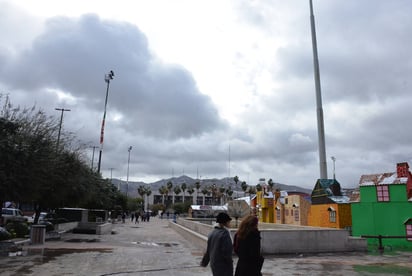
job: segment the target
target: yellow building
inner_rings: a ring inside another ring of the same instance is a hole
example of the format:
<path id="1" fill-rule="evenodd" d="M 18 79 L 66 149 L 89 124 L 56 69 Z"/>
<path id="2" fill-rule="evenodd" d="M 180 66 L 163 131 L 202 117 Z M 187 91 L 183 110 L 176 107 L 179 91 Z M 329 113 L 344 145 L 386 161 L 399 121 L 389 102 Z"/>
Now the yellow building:
<path id="1" fill-rule="evenodd" d="M 342 195 L 339 182 L 335 179 L 318 179 L 312 192 L 311 199 L 312 203 L 309 215 L 309 226 L 328 227 L 342 229 L 350 229 L 352 225 L 351 207 L 349 203 L 349 197 Z"/>
<path id="2" fill-rule="evenodd" d="M 274 198 L 272 193 L 266 193 L 263 191 L 257 191 L 256 198 L 256 213 L 260 222 L 273 223 L 274 223 Z"/>
<path id="3" fill-rule="evenodd" d="M 351 228 L 352 222 L 351 211 L 351 207 L 349 203 L 332 203 L 328 204 L 320 204 L 312 205 L 310 209 L 310 213 L 309 215 L 310 219 L 309 224 L 311 226 L 326 227 L 342 229 L 346 228 L 347 229 Z"/>

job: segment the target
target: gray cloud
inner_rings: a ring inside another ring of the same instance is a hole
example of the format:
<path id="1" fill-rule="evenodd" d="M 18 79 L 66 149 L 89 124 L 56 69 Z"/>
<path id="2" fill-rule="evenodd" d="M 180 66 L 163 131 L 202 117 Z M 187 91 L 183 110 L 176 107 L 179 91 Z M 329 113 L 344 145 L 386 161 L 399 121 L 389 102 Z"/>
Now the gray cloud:
<path id="1" fill-rule="evenodd" d="M 175 138 L 195 135 L 225 126 L 224 125 L 210 99 L 198 90 L 191 74 L 182 67 L 162 64 L 149 52 L 147 39 L 139 29 L 131 24 L 102 20 L 95 15 L 85 15 L 78 19 L 59 17 L 48 20 L 45 31 L 35 39 L 31 47 L 5 63 L 3 79 L 11 89 L 40 90 L 47 88 L 57 89 L 71 94 L 74 98 L 83 98 L 91 109 L 100 110 L 103 106 L 105 88 L 102 75 L 110 69 L 115 71 L 115 78 L 111 83 L 109 107 L 124 116 L 119 126 L 128 129 L 131 134 L 136 133 Z"/>
<path id="2" fill-rule="evenodd" d="M 308 1 L 233 1 L 238 32 L 245 27 L 260 34 L 255 41 L 246 41 L 254 51 L 252 57 L 240 47 L 233 52 L 234 73 L 251 95 L 250 101 L 244 104 L 234 123 L 230 124 L 220 118 L 219 111 L 205 91 L 198 89 L 195 73 L 178 64 L 167 64 L 149 48 L 148 38 L 138 27 L 129 23 L 103 19 L 91 13 L 78 18 L 54 17 L 39 28 L 39 21 L 8 5 L 0 4 L 0 30 L 7 36 L 0 38 L 0 89 L 9 93 L 13 102 L 25 105 L 36 104 L 52 114 L 56 106 L 65 106 L 73 110 L 65 116 L 64 128 L 77 134 L 84 143 L 98 144 L 106 87 L 103 77 L 110 70 L 114 70 L 116 76 L 110 85 L 102 170 L 107 177 L 109 167 L 115 168 L 113 177 L 125 177 L 128 146 L 132 145 L 131 162 L 131 177 L 139 179 L 146 177 L 158 178 L 185 173 L 194 177 L 198 173 L 204 177 L 223 177 L 228 175 L 229 145 L 231 150 L 231 173 L 253 184 L 261 177 L 271 178 L 280 182 L 312 188 L 319 174 L 317 143 L 315 90 L 313 78 L 312 48 L 310 34 Z M 410 74 L 412 70 L 410 47 L 412 43 L 412 3 L 406 0 L 388 1 L 364 1 L 350 0 L 338 2 L 314 1 L 319 55 L 329 174 L 332 167 L 330 156 L 336 156 L 336 175 L 344 187 L 355 187 L 361 175 L 378 172 L 394 171 L 396 162 L 411 161 L 410 143 L 411 133 L 407 122 L 412 115 L 408 103 L 412 102 Z M 263 94 L 258 81 L 263 74 L 269 75 L 276 84 Z M 252 60 L 262 51 L 273 46 L 273 53 L 264 60 Z M 65 92 L 65 98 L 55 91 Z M 36 32 L 29 32 L 31 24 Z"/>

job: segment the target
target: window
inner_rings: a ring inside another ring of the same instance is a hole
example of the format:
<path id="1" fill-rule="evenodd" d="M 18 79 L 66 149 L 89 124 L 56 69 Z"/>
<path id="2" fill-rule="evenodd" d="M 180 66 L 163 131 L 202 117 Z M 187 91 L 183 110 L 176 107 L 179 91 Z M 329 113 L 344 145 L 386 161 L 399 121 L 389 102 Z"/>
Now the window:
<path id="1" fill-rule="evenodd" d="M 378 185 L 380 186 L 376 186 L 377 196 L 377 198 L 378 202 L 389 202 L 390 200 L 389 190 L 389 186 L 387 185 Z"/>
<path id="2" fill-rule="evenodd" d="M 412 236 L 412 224 L 406 224 L 406 235 L 408 236 Z M 406 239 L 409 241 L 412 241 L 412 237 L 410 237 Z"/>
<path id="3" fill-rule="evenodd" d="M 299 221 L 299 210 L 295 210 L 294 215 L 295 221 Z"/>
<path id="4" fill-rule="evenodd" d="M 276 217 L 277 221 L 280 221 L 281 219 L 281 214 L 279 209 L 276 209 Z"/>
<path id="5" fill-rule="evenodd" d="M 336 211 L 329 211 L 329 218 L 330 222 L 336 222 Z"/>

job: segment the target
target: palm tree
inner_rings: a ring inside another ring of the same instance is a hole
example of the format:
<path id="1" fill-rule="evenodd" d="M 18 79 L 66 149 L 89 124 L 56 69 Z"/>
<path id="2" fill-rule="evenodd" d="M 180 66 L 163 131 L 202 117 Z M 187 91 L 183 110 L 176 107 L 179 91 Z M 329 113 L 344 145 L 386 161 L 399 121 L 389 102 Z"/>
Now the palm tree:
<path id="1" fill-rule="evenodd" d="M 268 185 L 270 188 L 270 192 L 273 192 L 273 188 L 274 184 L 273 180 L 270 178 L 268 181 Z"/>
<path id="2" fill-rule="evenodd" d="M 147 209 L 148 211 L 149 209 L 149 202 L 148 198 L 151 194 L 152 192 L 150 187 L 148 186 L 146 186 L 145 189 L 146 198 L 147 206 L 146 205 Z"/>
<path id="3" fill-rule="evenodd" d="M 181 184 L 181 189 L 183 192 L 183 204 L 185 200 L 185 192 L 187 188 L 187 186 L 185 182 Z"/>
<path id="4" fill-rule="evenodd" d="M 248 191 L 250 195 L 252 194 L 256 194 L 256 190 L 259 188 L 257 188 L 259 184 L 255 187 L 251 186 L 249 187 L 249 191 Z M 261 186 L 260 189 L 261 191 Z"/>
<path id="5" fill-rule="evenodd" d="M 241 187 L 244 192 L 244 196 L 246 196 L 246 193 L 248 186 L 246 182 L 247 181 L 243 181 L 241 184 Z"/>
<path id="6" fill-rule="evenodd" d="M 231 197 L 233 193 L 233 191 L 231 187 L 229 186 L 227 190 L 226 188 L 226 195 L 229 197 L 227 198 L 231 198 Z"/>
<path id="7" fill-rule="evenodd" d="M 173 185 L 172 181 L 169 180 L 166 185 L 167 185 L 168 193 L 168 194 L 171 193 L 172 191 Z M 174 205 L 174 196 L 172 192 L 172 195 L 172 202 Z"/>
<path id="8" fill-rule="evenodd" d="M 219 195 L 220 199 L 224 198 L 225 192 L 226 191 L 225 187 L 221 186 L 220 188 L 219 186 Z M 222 199 L 221 201 L 221 205 L 223 205 Z"/>
<path id="9" fill-rule="evenodd" d="M 180 194 L 182 191 L 180 187 L 179 186 L 175 186 L 174 189 L 174 193 L 176 196 Z M 173 203 L 174 205 L 174 200 Z"/>
<path id="10" fill-rule="evenodd" d="M 210 191 L 206 188 L 203 188 L 201 192 L 203 195 L 203 205 L 205 205 L 205 197 L 209 192 Z"/>
<path id="11" fill-rule="evenodd" d="M 144 187 L 141 185 L 140 185 L 137 190 L 139 195 L 141 196 L 142 200 L 144 200 L 143 197 L 146 193 L 146 191 L 145 187 Z"/>
<path id="12" fill-rule="evenodd" d="M 159 188 L 159 192 L 162 196 L 162 205 L 164 205 L 164 201 L 165 199 L 164 195 L 168 193 L 168 188 L 167 190 L 166 186 L 162 186 Z"/>
<path id="13" fill-rule="evenodd" d="M 199 195 L 199 190 L 201 186 L 200 181 L 196 181 L 195 184 L 196 192 L 197 190 L 196 197 L 196 202 L 197 204 L 198 193 Z"/>
<path id="14" fill-rule="evenodd" d="M 194 189 L 193 186 L 190 186 L 187 191 L 192 198 L 192 203 L 195 204 L 193 201 L 193 197 L 192 194 L 194 193 Z"/>
<path id="15" fill-rule="evenodd" d="M 239 182 L 239 180 L 238 176 L 235 176 L 234 179 L 234 181 L 237 187 L 237 183 Z"/>

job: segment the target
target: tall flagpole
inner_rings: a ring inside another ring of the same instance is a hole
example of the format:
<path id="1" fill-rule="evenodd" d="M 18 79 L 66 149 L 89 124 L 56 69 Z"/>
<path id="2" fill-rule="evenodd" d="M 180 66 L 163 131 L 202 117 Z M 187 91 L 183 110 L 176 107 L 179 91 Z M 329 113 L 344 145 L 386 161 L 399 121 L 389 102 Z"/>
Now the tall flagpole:
<path id="1" fill-rule="evenodd" d="M 317 114 L 318 137 L 319 151 L 320 173 L 320 179 L 327 179 L 327 166 L 326 159 L 325 140 L 325 136 L 324 125 L 322 104 L 321 89 L 320 81 L 319 64 L 318 57 L 316 36 L 315 25 L 315 21 L 314 17 L 313 10 L 312 0 L 309 0 L 310 6 L 310 16 L 311 28 L 312 42 L 313 52 L 314 74 L 316 92 Z"/>

